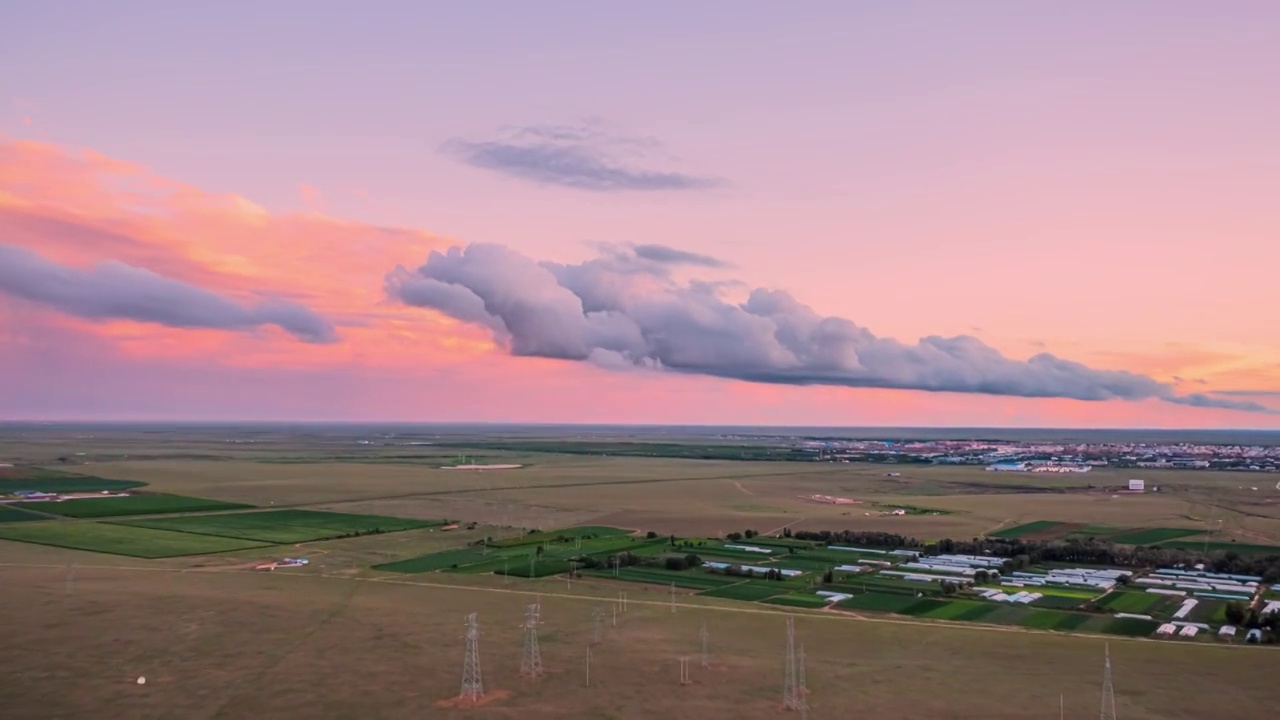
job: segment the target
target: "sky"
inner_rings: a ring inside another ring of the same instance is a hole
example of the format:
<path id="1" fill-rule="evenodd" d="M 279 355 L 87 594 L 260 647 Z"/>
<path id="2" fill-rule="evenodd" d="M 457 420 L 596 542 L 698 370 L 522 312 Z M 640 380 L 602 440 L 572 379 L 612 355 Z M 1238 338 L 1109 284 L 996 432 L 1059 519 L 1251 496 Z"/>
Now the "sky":
<path id="1" fill-rule="evenodd" d="M 1020 2 L 768 3 L 406 2 L 0 3 L 0 373 L 0 420 L 320 420 L 845 425 L 1280 428 L 1280 205 L 1273 198 L 1280 181 L 1280 5 L 1272 2 Z"/>

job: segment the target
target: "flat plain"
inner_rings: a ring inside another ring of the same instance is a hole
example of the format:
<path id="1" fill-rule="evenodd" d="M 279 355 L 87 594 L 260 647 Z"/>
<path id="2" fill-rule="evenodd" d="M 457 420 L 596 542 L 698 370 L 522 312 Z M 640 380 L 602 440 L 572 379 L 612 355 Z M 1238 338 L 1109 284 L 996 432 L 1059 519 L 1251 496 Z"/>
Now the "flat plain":
<path id="1" fill-rule="evenodd" d="M 0 534 L 29 528 L 73 538 L 105 528 L 179 536 L 186 542 L 245 542 L 250 547 L 208 549 L 195 556 L 147 559 L 1 540 L 0 703 L 6 718 L 99 717 L 223 719 L 245 717 L 374 718 L 466 717 L 519 718 L 781 718 L 783 616 L 796 613 L 798 638 L 805 645 L 812 717 L 993 718 L 1055 717 L 1060 693 L 1069 718 L 1097 715 L 1103 643 L 1109 641 L 1120 717 L 1137 720 L 1265 717 L 1274 711 L 1273 650 L 1211 643 L 1176 643 L 948 622 L 996 611 L 978 603 L 920 604 L 907 595 L 889 607 L 817 609 L 788 595 L 766 598 L 767 584 L 732 585 L 723 597 L 693 595 L 704 588 L 679 588 L 673 605 L 669 586 L 617 582 L 599 573 L 568 582 L 449 571 L 410 575 L 371 569 L 494 537 L 495 545 L 530 530 L 595 525 L 711 537 L 743 529 L 879 529 L 923 538 L 970 537 L 1041 520 L 1115 529 L 1166 528 L 1200 532 L 1184 542 L 1280 543 L 1280 493 L 1255 491 L 1236 473 L 1144 472 L 1162 491 L 1138 496 L 1107 492 L 1134 471 L 1099 471 L 1082 478 L 1009 476 L 965 468 L 634 458 L 487 451 L 477 462 L 524 466 L 505 470 L 443 470 L 445 453 L 370 450 L 364 458 L 296 442 L 247 444 L 129 437 L 68 444 L 0 441 L 0 455 L 41 468 L 147 484 L 146 491 L 256 505 L 262 511 L 110 519 L 112 524 L 73 519 L 3 523 Z M 253 533 L 227 518 L 275 511 L 316 510 L 423 520 L 427 526 L 386 533 L 276 546 L 177 529 Z M 479 612 L 486 685 L 497 699 L 474 710 L 437 705 L 456 694 L 461 676 L 463 615 Z M 540 638 L 549 675 L 538 682 L 519 679 L 522 611 L 539 596 L 544 609 Z M 603 642 L 592 648 L 591 685 L 585 683 L 586 651 L 597 606 L 611 616 Z M 307 567 L 254 573 L 253 564 L 286 555 L 310 557 Z M 839 495 L 865 501 L 853 506 L 824 505 L 801 498 L 813 494 Z M 945 514 L 884 515 L 895 504 L 946 510 Z M 710 668 L 702 668 L 698 634 L 704 623 L 710 634 Z M 681 656 L 691 657 L 692 685 L 678 685 Z M 83 451 L 92 463 L 68 466 L 55 459 Z M 630 596 L 615 628 L 611 618 L 620 590 Z M 438 520 L 463 520 L 457 530 L 443 531 Z"/>

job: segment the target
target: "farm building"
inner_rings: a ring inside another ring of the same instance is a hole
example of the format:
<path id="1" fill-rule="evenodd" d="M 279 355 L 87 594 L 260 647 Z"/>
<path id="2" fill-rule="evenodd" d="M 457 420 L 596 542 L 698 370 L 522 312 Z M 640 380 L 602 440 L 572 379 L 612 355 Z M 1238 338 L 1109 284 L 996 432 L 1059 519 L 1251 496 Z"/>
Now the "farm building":
<path id="1" fill-rule="evenodd" d="M 1176 627 L 1168 622 L 1164 624 L 1160 625 L 1156 631 L 1157 635 L 1173 635 L 1176 631 Z"/>
<path id="2" fill-rule="evenodd" d="M 1145 491 L 1145 481 L 1141 479 L 1128 479 L 1128 488 L 1130 491 L 1141 492 Z"/>
<path id="3" fill-rule="evenodd" d="M 745 545 L 735 545 L 725 544 L 724 548 L 756 553 L 771 554 L 773 551 L 762 547 Z"/>
<path id="4" fill-rule="evenodd" d="M 1188 625 L 1183 627 L 1179 633 L 1180 636 L 1185 637 L 1193 637 L 1199 632 L 1199 628 L 1195 626 Z"/>
<path id="5" fill-rule="evenodd" d="M 1030 465 L 1026 462 L 998 462 L 986 467 L 986 470 L 990 472 L 1028 472 Z"/>
<path id="6" fill-rule="evenodd" d="M 1220 628 L 1218 635 L 1224 637 L 1234 637 L 1236 633 L 1236 627 L 1229 625 L 1225 625 Z"/>

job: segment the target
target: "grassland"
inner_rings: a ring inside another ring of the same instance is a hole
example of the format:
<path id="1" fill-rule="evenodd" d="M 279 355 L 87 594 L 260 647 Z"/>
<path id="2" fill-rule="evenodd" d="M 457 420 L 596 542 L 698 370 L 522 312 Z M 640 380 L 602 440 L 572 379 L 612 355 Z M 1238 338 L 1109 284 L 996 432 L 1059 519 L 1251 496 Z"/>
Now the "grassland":
<path id="1" fill-rule="evenodd" d="M 33 502 L 15 503 L 17 507 L 73 518 L 94 518 L 137 515 L 231 510 L 247 508 L 251 505 L 166 494 L 138 494 L 118 497 L 85 498 L 55 502 Z"/>
<path id="2" fill-rule="evenodd" d="M 232 513 L 119 521 L 123 525 L 250 540 L 276 544 L 307 542 L 362 534 L 385 533 L 440 526 L 443 522 L 306 510 L 279 510 L 260 512 Z"/>
<path id="3" fill-rule="evenodd" d="M 49 545 L 0 542 L 0 580 L 8 611 L 0 614 L 0 706 L 15 717 L 307 717 L 322 720 L 462 715 L 434 704 L 456 693 L 463 615 L 480 612 L 487 686 L 510 693 L 477 714 L 520 718 L 696 716 L 705 720 L 777 717 L 783 613 L 794 614 L 806 650 L 814 716 L 858 711 L 870 716 L 1022 718 L 1034 707 L 1055 709 L 1059 692 L 1067 695 L 1069 716 L 1096 712 L 1102 634 L 1110 636 L 1120 713 L 1129 720 L 1260 717 L 1275 708 L 1268 650 L 1227 647 L 1214 642 L 1124 642 L 1123 636 L 1147 637 L 1155 625 L 1049 607 L 1017 607 L 965 598 L 919 601 L 920 584 L 856 577 L 843 584 L 868 591 L 834 613 L 804 584 L 778 583 L 779 595 L 757 599 L 772 583 L 700 572 L 627 567 L 625 582 L 606 570 L 585 572 L 568 587 L 562 576 L 528 580 L 493 575 L 500 560 L 524 567 L 538 540 L 500 546 L 539 530 L 579 525 L 704 536 L 744 530 L 871 529 L 929 538 L 969 536 L 1054 517 L 1075 527 L 1203 529 L 1212 512 L 1215 542 L 1234 546 L 1280 542 L 1280 510 L 1259 493 L 1237 492 L 1238 474 L 1148 472 L 1162 493 L 1119 497 L 1089 491 L 1082 478 L 999 477 L 966 468 L 900 467 L 901 477 L 886 478 L 883 466 L 744 462 L 485 451 L 485 461 L 526 464 L 521 470 L 468 473 L 438 470 L 440 451 L 405 449 L 317 449 L 272 442 L 156 444 L 76 444 L 93 459 L 95 476 L 150 483 L 148 490 L 281 508 L 479 522 L 476 530 L 414 530 L 312 543 L 309 567 L 258 574 L 238 569 L 281 550 L 249 540 L 137 526 L 169 518 L 124 519 L 125 526 L 72 520 L 6 524 L 0 531 L 55 525 L 64 531 L 92 527 L 144 533 L 152 548 L 173 535 L 190 542 L 247 542 L 249 547 L 194 559 L 122 560 Z M 540 593 L 543 605 L 543 653 L 550 675 L 540 684 L 517 679 L 522 608 Z M 591 634 L 591 610 L 626 588 L 632 605 L 593 653 L 591 689 L 581 683 L 582 652 Z M 938 507 L 949 515 L 888 516 L 798 500 L 801 494 L 842 495 L 876 503 Z M 698 631 L 705 622 L 711 634 L 712 670 L 695 669 L 693 685 L 678 688 L 676 657 L 697 652 Z M 790 559 L 812 567 L 857 561 L 854 554 L 808 550 Z M 552 556 L 538 565 L 563 573 L 563 554 L 577 546 L 546 537 Z M 37 460 L 40 444 L 2 445 L 2 453 L 24 462 Z M 1087 482 L 1119 482 L 1126 474 L 1098 471 Z M 583 539 L 587 551 L 632 538 Z M 464 546 L 487 535 L 498 541 L 488 552 Z M 786 540 L 756 537 L 742 543 L 783 548 Z M 668 586 L 678 578 L 677 607 L 672 614 Z M 411 564 L 408 572 L 382 572 L 399 561 Z M 71 587 L 65 566 L 80 563 Z"/>
<path id="4" fill-rule="evenodd" d="M 142 558 L 162 558 L 227 552 L 259 547 L 265 545 L 254 541 L 91 522 L 77 523 L 50 521 L 35 523 L 11 523 L 0 525 L 0 539 L 9 540 Z"/>

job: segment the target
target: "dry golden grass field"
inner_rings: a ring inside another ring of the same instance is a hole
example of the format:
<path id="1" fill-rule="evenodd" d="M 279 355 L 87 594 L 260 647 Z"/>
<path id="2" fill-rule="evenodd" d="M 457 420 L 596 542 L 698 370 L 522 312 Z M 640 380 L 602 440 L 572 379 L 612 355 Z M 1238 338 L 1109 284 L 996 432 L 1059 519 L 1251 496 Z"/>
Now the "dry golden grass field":
<path id="1" fill-rule="evenodd" d="M 367 570 L 373 564 L 458 546 L 483 536 L 588 523 L 693 535 L 782 528 L 879 529 L 929 538 L 969 536 L 1040 518 L 1104 525 L 1215 528 L 1219 539 L 1280 542 L 1280 492 L 1227 473 L 1143 472 L 1161 493 L 1118 496 L 1098 488 L 1122 483 L 1133 471 L 1044 478 L 951 468 L 878 466 L 486 453 L 484 461 L 525 464 L 515 470 L 442 470 L 439 459 L 349 462 L 227 451 L 210 446 L 197 458 L 141 448 L 65 469 L 104 477 L 146 481 L 152 490 L 274 507 L 300 507 L 479 522 L 479 528 L 448 533 L 420 530 L 305 544 L 310 567 L 266 573 L 248 571 L 253 561 L 281 556 L 280 547 L 151 561 L 0 540 L 0 718 L 352 719 L 447 717 L 529 718 L 771 718 L 788 716 L 781 711 L 783 620 L 782 610 L 682 594 L 674 614 L 665 589 L 595 580 L 526 580 L 449 573 L 395 576 Z M 817 611 L 796 611 L 798 636 L 805 646 L 813 717 L 976 718 L 1056 718 L 1062 693 L 1068 718 L 1097 717 L 1103 638 Z M 1111 638 L 1119 716 L 1127 720 L 1273 718 L 1280 697 L 1273 685 L 1277 656 L 1271 649 Z M 502 696 L 479 709 L 437 706 L 459 690 L 463 619 L 467 612 L 480 612 L 485 685 Z M 537 593 L 543 600 L 542 648 L 549 675 L 537 683 L 518 679 L 521 612 Z M 621 586 L 630 594 L 629 609 L 594 650 L 590 688 L 583 677 L 593 608 L 614 598 Z M 885 517 L 871 503 L 937 508 L 950 514 Z M 815 492 L 867 500 L 866 506 L 819 505 L 799 498 Z M 711 668 L 700 667 L 697 632 L 704 622 L 711 634 Z M 681 655 L 691 656 L 692 685 L 677 684 Z"/>

